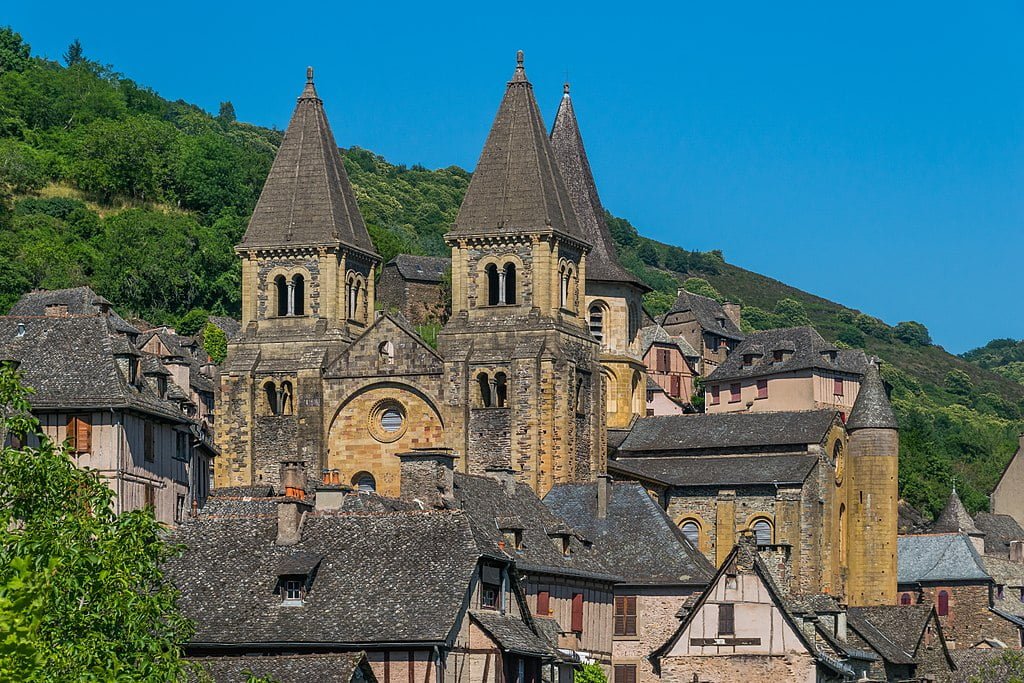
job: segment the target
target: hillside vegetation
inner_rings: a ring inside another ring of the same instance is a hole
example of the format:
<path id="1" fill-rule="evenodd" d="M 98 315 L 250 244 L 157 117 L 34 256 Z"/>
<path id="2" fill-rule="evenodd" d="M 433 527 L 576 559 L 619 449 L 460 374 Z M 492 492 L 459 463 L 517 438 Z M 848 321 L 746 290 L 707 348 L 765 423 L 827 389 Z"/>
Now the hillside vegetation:
<path id="1" fill-rule="evenodd" d="M 89 61 L 79 48 L 69 51 L 62 64 L 33 57 L 19 35 L 0 29 L 0 260 L 0 312 L 31 288 L 56 288 L 88 284 L 120 307 L 121 313 L 198 330 L 208 313 L 237 315 L 240 307 L 240 267 L 232 248 L 240 240 L 282 133 L 236 121 L 231 102 L 223 102 L 215 116 L 187 103 L 169 101 L 107 67 Z M 645 239 L 626 219 L 608 217 L 623 263 L 653 288 L 645 303 L 654 314 L 668 309 L 679 286 L 743 303 L 747 330 L 810 323 L 836 344 L 862 348 L 886 360 L 885 375 L 894 386 L 894 403 L 902 426 L 901 479 L 902 493 L 911 504 L 934 513 L 942 506 L 954 479 L 969 508 L 980 509 L 1014 448 L 1024 405 L 1024 386 L 932 345 L 925 327 L 909 320 L 895 326 L 727 263 L 720 251 L 695 252 Z M 471 175 L 458 167 L 433 170 L 395 165 L 365 149 L 343 149 L 345 162 L 374 242 L 385 261 L 399 252 L 446 255 L 442 235 L 455 216 Z"/>

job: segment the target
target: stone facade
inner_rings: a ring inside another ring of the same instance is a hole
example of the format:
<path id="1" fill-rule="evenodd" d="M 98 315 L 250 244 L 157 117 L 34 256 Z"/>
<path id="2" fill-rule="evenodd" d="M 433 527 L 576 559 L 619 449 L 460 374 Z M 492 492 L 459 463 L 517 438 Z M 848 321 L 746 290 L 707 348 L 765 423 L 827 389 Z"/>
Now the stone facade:
<path id="1" fill-rule="evenodd" d="M 993 513 L 1011 515 L 1020 525 L 1024 526 L 1024 495 L 1020 495 L 1024 488 L 1024 435 L 1021 435 L 1019 448 L 1006 467 L 991 496 L 991 507 Z"/>
<path id="2" fill-rule="evenodd" d="M 648 655 L 669 640 L 678 624 L 678 614 L 684 603 L 695 594 L 692 588 L 659 586 L 655 587 L 622 587 L 616 591 L 616 595 L 634 597 L 636 601 L 636 635 L 615 635 L 613 641 L 613 665 L 625 665 L 636 666 L 636 682 L 652 683 L 661 679 Z"/>

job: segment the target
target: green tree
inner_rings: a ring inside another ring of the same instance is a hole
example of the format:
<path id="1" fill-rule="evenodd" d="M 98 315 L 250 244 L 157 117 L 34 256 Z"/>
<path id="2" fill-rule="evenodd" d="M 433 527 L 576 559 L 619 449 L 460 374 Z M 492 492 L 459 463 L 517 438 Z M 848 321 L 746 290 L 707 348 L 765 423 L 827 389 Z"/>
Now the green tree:
<path id="1" fill-rule="evenodd" d="M 11 71 L 21 71 L 28 65 L 30 54 L 30 46 L 24 42 L 21 35 L 8 26 L 0 28 L 0 73 Z"/>
<path id="2" fill-rule="evenodd" d="M 192 310 L 180 317 L 175 328 L 178 334 L 188 336 L 194 336 L 206 326 L 209 315 L 209 311 L 199 308 Z"/>
<path id="3" fill-rule="evenodd" d="M 968 398 L 974 390 L 974 385 L 969 375 L 962 370 L 955 368 L 947 373 L 944 380 L 944 388 L 951 393 L 961 398 Z"/>
<path id="4" fill-rule="evenodd" d="M 226 124 L 236 122 L 236 113 L 233 105 L 230 101 L 220 102 L 217 119 L 221 122 Z"/>
<path id="5" fill-rule="evenodd" d="M 226 358 L 227 350 L 227 339 L 225 333 L 218 327 L 208 322 L 203 329 L 203 347 L 214 363 L 220 364 Z"/>
<path id="6" fill-rule="evenodd" d="M 660 266 L 660 253 L 651 240 L 643 240 L 637 249 L 637 253 L 643 263 L 649 266 L 656 267 Z"/>
<path id="7" fill-rule="evenodd" d="M 689 292 L 710 298 L 723 303 L 725 299 L 721 293 L 705 279 L 701 278 L 692 277 L 685 280 L 682 285 L 683 289 Z"/>
<path id="8" fill-rule="evenodd" d="M 929 332 L 923 324 L 915 321 L 905 321 L 897 324 L 893 331 L 895 338 L 907 344 L 914 346 L 928 346 L 932 344 Z"/>
<path id="9" fill-rule="evenodd" d="M 188 667 L 178 646 L 192 635 L 192 625 L 179 613 L 176 603 L 178 593 L 161 571 L 161 565 L 179 550 L 162 541 L 163 529 L 149 509 L 116 514 L 112 511 L 113 493 L 96 472 L 79 469 L 61 447 L 51 442 L 27 412 L 28 393 L 9 364 L 0 370 L 0 404 L 3 408 L 2 428 L 27 435 L 39 448 L 4 448 L 0 457 L 0 625 L 0 674 L 16 667 L 17 675 L 4 680 L 39 681 L 115 681 L 184 680 Z"/>
<path id="10" fill-rule="evenodd" d="M 603 670 L 599 664 L 593 663 L 589 664 L 585 664 L 581 667 L 575 670 L 574 675 L 574 683 L 607 683 L 607 678 Z"/>
<path id="11" fill-rule="evenodd" d="M 643 300 L 643 305 L 649 314 L 655 317 L 661 316 L 669 310 L 676 299 L 675 295 L 655 290 L 644 295 Z"/>
<path id="12" fill-rule="evenodd" d="M 72 66 L 84 62 L 85 60 L 82 46 L 78 38 L 75 38 L 63 55 L 63 59 L 66 66 Z"/>
<path id="13" fill-rule="evenodd" d="M 978 673 L 970 679 L 970 683 L 1024 683 L 1024 653 L 1018 650 L 1006 650 L 997 656 L 991 658 L 982 665 Z"/>
<path id="14" fill-rule="evenodd" d="M 142 116 L 116 120 L 100 119 L 87 126 L 73 144 L 71 177 L 82 190 L 96 194 L 106 202 L 117 196 L 152 201 L 162 198 L 167 181 L 170 153 L 177 134 L 171 125 L 153 118 Z"/>
<path id="15" fill-rule="evenodd" d="M 803 303 L 791 298 L 783 298 L 776 303 L 774 312 L 776 318 L 775 322 L 777 327 L 794 327 L 810 325 L 811 321 L 804 308 Z"/>

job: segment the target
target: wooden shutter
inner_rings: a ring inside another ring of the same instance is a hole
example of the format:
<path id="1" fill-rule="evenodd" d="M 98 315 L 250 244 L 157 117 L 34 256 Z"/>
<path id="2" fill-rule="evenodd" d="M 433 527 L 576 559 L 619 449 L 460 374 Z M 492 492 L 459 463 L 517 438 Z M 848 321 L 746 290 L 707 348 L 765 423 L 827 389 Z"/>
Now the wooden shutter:
<path id="1" fill-rule="evenodd" d="M 833 392 L 835 396 L 844 396 L 844 384 L 842 378 L 834 378 L 834 390 Z"/>
<path id="2" fill-rule="evenodd" d="M 572 599 L 571 624 L 571 630 L 578 633 L 583 632 L 583 615 L 584 597 L 582 593 L 574 593 Z"/>
<path id="3" fill-rule="evenodd" d="M 619 636 L 629 636 L 636 635 L 636 596 L 615 596 L 615 630 L 614 635 Z"/>
<path id="4" fill-rule="evenodd" d="M 70 444 L 71 450 L 77 453 L 87 453 L 91 452 L 91 422 L 86 418 L 78 416 L 69 419 L 67 430 L 67 438 Z"/>
<path id="5" fill-rule="evenodd" d="M 144 422 L 144 457 L 146 461 L 155 461 L 155 439 L 153 422 Z"/>
<path id="6" fill-rule="evenodd" d="M 718 607 L 718 635 L 732 635 L 735 633 L 734 620 L 734 604 L 720 604 Z"/>
<path id="7" fill-rule="evenodd" d="M 675 398 L 680 397 L 681 393 L 681 379 L 679 375 L 672 375 L 670 381 L 670 395 Z"/>
<path id="8" fill-rule="evenodd" d="M 757 380 L 757 399 L 764 399 L 768 398 L 768 380 Z"/>
<path id="9" fill-rule="evenodd" d="M 624 665 L 618 664 L 614 666 L 614 683 L 636 683 L 636 665 Z"/>
<path id="10" fill-rule="evenodd" d="M 537 598 L 536 615 L 547 616 L 550 614 L 550 595 L 549 591 L 538 591 Z"/>

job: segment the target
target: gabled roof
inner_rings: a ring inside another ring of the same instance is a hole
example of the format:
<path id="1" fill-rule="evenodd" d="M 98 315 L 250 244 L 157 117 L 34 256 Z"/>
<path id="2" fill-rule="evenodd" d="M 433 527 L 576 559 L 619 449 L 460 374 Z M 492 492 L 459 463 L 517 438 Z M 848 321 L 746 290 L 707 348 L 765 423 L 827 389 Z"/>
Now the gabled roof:
<path id="1" fill-rule="evenodd" d="M 899 536 L 897 552 L 898 565 L 897 578 L 899 585 L 948 581 L 985 581 L 990 580 L 981 559 L 967 534 L 953 533 L 951 534 L 931 534 Z"/>
<path id="2" fill-rule="evenodd" d="M 315 91 L 311 67 L 307 72 L 307 81 L 285 133 L 240 246 L 241 249 L 286 247 L 345 246 L 373 257 L 377 256 L 361 215 L 339 151 L 325 114 L 323 104 Z"/>
<path id="3" fill-rule="evenodd" d="M 985 534 L 984 542 L 985 554 L 1008 557 L 1010 541 L 1019 540 L 1024 541 L 1024 530 L 1012 515 L 980 512 L 974 516 L 974 522 L 977 528 Z"/>
<path id="4" fill-rule="evenodd" d="M 959 497 L 954 486 L 946 505 L 933 523 L 931 533 L 957 533 L 961 532 L 971 535 L 984 535 L 982 531 L 978 529 Z"/>
<path id="5" fill-rule="evenodd" d="M 552 648 L 539 636 L 531 630 L 523 620 L 507 614 L 502 614 L 493 610 L 473 610 L 469 612 L 472 619 L 498 643 L 504 651 L 531 657 L 540 657 L 544 658 L 553 656 Z"/>
<path id="6" fill-rule="evenodd" d="M 662 323 L 670 316 L 677 313 L 692 312 L 696 320 L 705 332 L 712 333 L 722 337 L 737 340 L 743 340 L 745 336 L 725 312 L 722 304 L 714 299 L 680 289 L 675 302 L 662 318 Z"/>
<path id="7" fill-rule="evenodd" d="M 407 254 L 399 254 L 388 262 L 385 267 L 394 266 L 404 280 L 431 283 L 439 283 L 443 281 L 446 270 L 450 267 L 451 262 L 450 258 L 411 255 Z"/>
<path id="8" fill-rule="evenodd" d="M 54 290 L 36 290 L 22 295 L 8 313 L 12 316 L 48 316 L 48 308 L 52 306 L 65 306 L 67 316 L 107 316 L 111 329 L 127 334 L 139 334 L 139 330 L 125 320 L 113 310 L 112 305 L 108 300 L 97 294 L 88 286 Z"/>
<path id="9" fill-rule="evenodd" d="M 549 230 L 586 242 L 549 140 L 530 84 L 523 69 L 523 56 L 521 50 L 517 56 L 517 66 L 499 108 L 456 219 L 449 234 L 455 236 L 506 234 L 520 232 L 544 232 Z"/>
<path id="10" fill-rule="evenodd" d="M 865 428 L 884 429 L 898 429 L 898 425 L 876 363 L 872 361 L 867 365 L 856 400 L 846 424 L 849 431 Z"/>
<path id="11" fill-rule="evenodd" d="M 659 324 L 655 324 L 646 326 L 640 329 L 641 354 L 644 357 L 654 344 L 664 344 L 676 346 L 685 358 L 700 358 L 700 354 L 696 352 L 690 344 L 681 336 L 672 336 Z M 589 271 L 589 259 L 588 261 L 588 273 Z"/>
<path id="12" fill-rule="evenodd" d="M 585 239 L 593 246 L 587 257 L 586 279 L 592 281 L 622 282 L 632 284 L 646 291 L 651 289 L 622 266 L 618 259 L 615 245 L 605 219 L 605 212 L 600 200 L 585 149 L 567 84 L 551 131 L 550 138 L 555 157 L 563 176 Z"/>
<path id="13" fill-rule="evenodd" d="M 821 444 L 838 417 L 835 410 L 808 411 L 702 414 L 688 414 L 639 418 L 619 449 L 620 457 L 659 453 L 678 454 L 689 451 L 715 450 L 719 452 L 756 450 L 765 447 L 805 447 L 811 444 Z"/>
<path id="14" fill-rule="evenodd" d="M 712 486 L 768 484 L 803 484 L 817 462 L 817 456 L 797 453 L 780 455 L 728 456 L 637 457 L 624 458 L 607 462 L 609 471 L 628 477 L 634 476 L 643 480 L 651 480 L 672 486 Z"/>
<path id="15" fill-rule="evenodd" d="M 871 607 L 850 607 L 847 611 L 847 624 L 889 663 L 896 664 L 914 664 L 918 645 L 931 617 L 933 609 L 931 605 L 888 605 Z"/>
<path id="16" fill-rule="evenodd" d="M 603 519 L 598 517 L 597 502 L 597 488 L 601 483 L 555 485 L 544 498 L 545 505 L 592 541 L 594 553 L 606 572 L 622 576 L 628 584 L 671 584 L 706 585 L 714 572 L 714 567 L 686 541 L 679 529 L 641 485 L 631 482 L 607 483 L 609 489 L 606 514 Z"/>
<path id="17" fill-rule="evenodd" d="M 825 341 L 813 327 L 804 326 L 755 332 L 747 336 L 708 377 L 708 381 L 723 381 L 813 369 L 857 375 L 863 375 L 868 361 L 863 351 L 851 349 L 838 349 Z M 774 351 L 785 351 L 785 360 L 773 363 Z M 751 365 L 744 366 L 744 356 L 753 356 Z M 830 358 L 830 354 L 834 354 L 835 359 Z"/>

